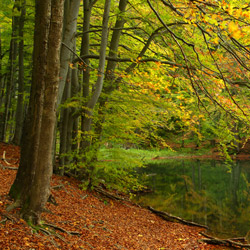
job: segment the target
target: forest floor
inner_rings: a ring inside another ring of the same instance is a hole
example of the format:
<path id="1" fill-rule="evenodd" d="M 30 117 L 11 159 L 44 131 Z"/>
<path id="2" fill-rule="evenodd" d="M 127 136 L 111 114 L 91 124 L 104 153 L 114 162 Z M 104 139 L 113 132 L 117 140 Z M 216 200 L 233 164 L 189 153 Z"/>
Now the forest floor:
<path id="1" fill-rule="evenodd" d="M 164 220 L 155 214 L 146 209 L 125 200 L 118 200 L 110 199 L 95 191 L 82 191 L 79 187 L 80 182 L 72 178 L 54 176 L 51 184 L 53 197 L 55 198 L 57 205 L 48 203 L 47 208 L 47 212 L 43 213 L 44 228 L 39 231 L 35 230 L 19 217 L 19 209 L 15 209 L 10 212 L 6 212 L 6 207 L 12 202 L 8 195 L 9 190 L 15 178 L 17 169 L 9 169 L 18 167 L 19 159 L 19 148 L 15 146 L 2 143 L 0 143 L 0 153 L 1 159 L 5 150 L 5 159 L 11 164 L 7 164 L 2 158 L 0 162 L 0 250 L 12 250 L 25 249 L 29 250 L 46 249 L 98 249 L 116 249 L 159 250 L 167 249 L 171 250 L 180 249 L 190 250 L 193 249 L 231 249 L 226 247 L 212 245 L 205 243 L 200 239 L 205 238 L 199 233 L 205 230 L 198 227 L 190 226 Z"/>
<path id="2" fill-rule="evenodd" d="M 210 143 L 208 142 L 204 142 L 199 146 L 201 147 L 197 147 L 194 143 L 185 144 L 183 148 L 188 148 L 192 150 L 192 153 L 189 154 L 184 156 L 176 156 L 156 157 L 152 159 L 168 159 L 172 158 L 176 159 L 187 158 L 196 159 L 194 158 L 205 159 L 210 159 L 223 160 L 225 156 L 218 149 L 216 145 L 214 147 L 207 145 Z M 236 160 L 234 159 L 241 160 L 250 160 L 250 140 L 248 140 L 242 147 L 241 145 L 239 152 L 235 155 L 230 155 L 231 159 Z M 173 142 L 168 145 L 174 150 L 178 152 L 182 147 L 180 143 L 175 143 Z M 206 153 L 200 154 L 201 153 L 197 154 L 196 153 L 205 148 L 206 148 Z"/>

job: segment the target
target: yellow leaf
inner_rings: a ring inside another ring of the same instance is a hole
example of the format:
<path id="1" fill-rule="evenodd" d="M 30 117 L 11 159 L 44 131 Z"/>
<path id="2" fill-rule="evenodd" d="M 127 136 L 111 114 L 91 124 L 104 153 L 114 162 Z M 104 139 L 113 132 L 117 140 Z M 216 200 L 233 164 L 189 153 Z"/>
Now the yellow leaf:
<path id="1" fill-rule="evenodd" d="M 229 5 L 227 10 L 230 15 L 234 14 L 233 13 L 233 6 L 231 5 Z"/>
<path id="2" fill-rule="evenodd" d="M 72 63 L 69 63 L 70 68 L 73 69 L 74 69 L 74 67 Z"/>
<path id="3" fill-rule="evenodd" d="M 238 18 L 242 16 L 242 9 L 237 9 L 235 12 L 235 16 Z"/>
<path id="4" fill-rule="evenodd" d="M 233 35 L 234 38 L 238 39 L 242 37 L 242 32 L 239 30 L 238 30 L 234 32 Z"/>
<path id="5" fill-rule="evenodd" d="M 214 13 L 212 16 L 212 19 L 216 19 L 217 17 L 216 13 L 215 15 Z"/>
<path id="6" fill-rule="evenodd" d="M 235 31 L 239 30 L 239 28 L 238 24 L 234 23 L 235 22 L 230 22 L 228 26 L 228 27 L 230 33 L 234 33 Z"/>
<path id="7" fill-rule="evenodd" d="M 212 40 L 217 46 L 219 43 L 219 39 L 220 41 L 219 37 L 217 37 Z"/>

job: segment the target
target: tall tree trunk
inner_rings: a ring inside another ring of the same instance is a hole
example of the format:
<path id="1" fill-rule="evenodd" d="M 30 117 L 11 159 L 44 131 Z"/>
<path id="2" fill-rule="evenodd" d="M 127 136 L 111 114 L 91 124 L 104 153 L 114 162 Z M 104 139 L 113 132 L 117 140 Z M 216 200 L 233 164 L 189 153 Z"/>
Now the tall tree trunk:
<path id="1" fill-rule="evenodd" d="M 100 51 L 100 56 L 99 61 L 97 81 L 93 87 L 93 91 L 92 95 L 88 99 L 86 107 L 84 107 L 85 116 L 83 117 L 82 126 L 82 130 L 84 139 L 81 145 L 81 153 L 83 156 L 83 161 L 85 161 L 87 169 L 84 169 L 83 178 L 86 178 L 88 182 L 88 187 L 91 187 L 92 184 L 91 177 L 93 169 L 93 165 L 92 162 L 86 162 L 87 156 L 85 158 L 86 152 L 90 153 L 91 137 L 91 125 L 93 118 L 93 112 L 97 102 L 100 96 L 103 86 L 105 63 L 106 51 L 108 40 L 108 28 L 109 16 L 111 0 L 106 0 L 105 3 L 103 16 L 102 31 Z"/>
<path id="2" fill-rule="evenodd" d="M 90 40 L 89 35 L 90 25 L 90 21 L 92 9 L 95 2 L 94 2 L 90 0 L 86 0 L 85 2 L 84 0 L 84 10 L 83 8 L 84 13 L 83 20 L 83 32 L 81 46 L 81 55 L 88 55 L 90 52 Z M 83 69 L 82 74 L 82 95 L 85 100 L 85 107 L 87 104 L 87 100 L 89 96 L 90 88 L 89 84 L 90 80 L 90 70 L 89 63 L 90 63 L 88 58 L 87 57 L 84 61 L 84 65 L 82 65 Z M 81 130 L 84 131 L 84 126 L 86 114 L 86 109 L 82 109 L 81 126 Z M 81 140 L 81 147 L 84 147 L 85 140 Z"/>
<path id="3" fill-rule="evenodd" d="M 108 98 L 107 96 L 116 88 L 115 85 L 116 85 L 113 81 L 115 77 L 114 73 L 117 63 L 114 59 L 114 61 L 109 60 L 107 64 L 106 70 L 105 81 L 105 85 L 103 89 L 103 92 L 107 95 L 105 96 L 100 98 L 99 104 L 100 103 L 98 112 L 99 118 L 97 122 L 95 131 L 99 139 L 102 132 L 102 126 L 104 121 L 104 117 L 103 110 L 105 107 L 105 103 L 107 102 Z M 125 13 L 128 1 L 129 0 L 120 0 L 119 5 L 119 14 L 118 14 L 111 40 L 109 50 L 109 57 L 112 58 L 117 58 L 118 56 L 118 50 L 120 39 L 121 34 L 125 23 L 124 13 Z"/>
<path id="4" fill-rule="evenodd" d="M 63 18 L 63 4 L 64 0 L 46 0 L 42 1 L 36 0 L 36 6 L 35 29 L 34 42 L 33 65 L 32 83 L 29 107 L 21 142 L 21 157 L 20 164 L 15 181 L 10 190 L 10 196 L 14 198 L 16 202 L 22 205 L 22 214 L 25 219 L 30 221 L 35 224 L 39 223 L 41 213 L 47 201 L 50 190 L 50 181 L 52 174 L 52 149 L 54 128 L 56 121 L 56 104 L 59 81 L 59 71 L 60 65 L 59 61 Z"/>
<path id="5" fill-rule="evenodd" d="M 69 65 L 73 59 L 72 51 L 74 51 L 75 43 L 75 39 L 77 28 L 77 19 L 79 11 L 80 5 L 80 0 L 66 0 L 64 4 L 63 40 L 61 49 L 60 62 L 60 79 L 58 95 L 57 104 L 57 109 L 62 102 L 62 101 L 66 101 L 70 96 L 69 92 L 71 88 L 71 77 L 66 75 L 71 71 Z M 60 165 L 61 169 L 59 170 L 60 174 L 64 174 L 64 169 L 66 157 L 62 155 L 67 153 L 67 140 L 68 126 L 69 109 L 63 108 L 61 112 L 60 123 Z M 65 123 L 65 119 L 67 120 Z"/>
<path id="6" fill-rule="evenodd" d="M 2 50 L 2 37 L 1 35 L 2 31 L 0 27 L 0 107 L 1 109 L 3 102 L 4 104 L 4 84 L 2 70 L 2 57 L 3 59 Z M 3 119 L 3 114 L 0 110 L 0 121 L 4 120 Z M 2 131 L 2 126 L 1 128 L 2 122 L 0 122 L 0 130 L 1 132 Z M 0 132 L 0 134 L 2 133 Z"/>
<path id="7" fill-rule="evenodd" d="M 50 183 L 53 171 L 52 160 L 52 153 L 54 129 L 56 122 L 56 106 L 59 82 L 60 62 L 61 34 L 62 36 L 63 7 L 64 0 L 51 0 L 51 18 L 48 42 L 47 64 L 45 82 L 44 103 L 43 108 L 41 128 L 39 148 L 39 153 L 37 159 L 37 165 L 34 180 L 34 184 L 31 189 L 30 203 L 25 214 L 26 219 L 32 220 L 35 224 L 40 222 L 40 214 L 41 214 L 50 194 Z M 33 215 L 35 210 L 35 216 Z"/>
<path id="8" fill-rule="evenodd" d="M 102 90 L 103 86 L 105 64 L 105 61 L 106 51 L 108 39 L 108 26 L 109 16 L 110 6 L 111 0 L 106 0 L 105 2 L 103 18 L 102 31 L 101 42 L 100 51 L 99 55 L 100 54 L 98 70 L 98 75 L 97 80 L 93 88 L 93 92 L 87 103 L 86 108 L 86 115 L 85 115 L 83 124 L 82 129 L 83 133 L 87 135 L 87 137 L 88 137 L 87 133 L 91 130 L 91 125 L 93 117 L 93 110 L 98 100 Z M 86 142 L 84 146 L 88 147 L 90 144 L 90 139 L 88 138 L 84 141 Z"/>
<path id="9" fill-rule="evenodd" d="M 20 2 L 21 14 L 19 20 L 19 40 L 20 38 L 18 50 L 19 52 L 19 61 L 18 90 L 18 97 L 16 109 L 16 117 L 15 132 L 13 140 L 14 145 L 15 144 L 20 145 L 23 122 L 24 110 L 23 98 L 24 88 L 24 48 L 23 31 L 25 18 L 26 10 L 26 1 L 22 1 Z"/>
<path id="10" fill-rule="evenodd" d="M 60 80 L 57 105 L 61 104 L 63 94 L 66 82 L 66 79 L 70 62 L 71 62 L 72 56 L 72 52 L 74 45 L 74 39 L 76 34 L 77 24 L 77 19 L 81 0 L 66 0 L 65 2 L 65 6 L 66 8 L 64 12 L 64 25 L 63 44 L 61 49 L 60 64 Z"/>
<path id="11" fill-rule="evenodd" d="M 117 17 L 114 29 L 111 40 L 110 44 L 109 53 L 109 57 L 112 58 L 117 58 L 118 56 L 118 48 L 120 40 L 121 33 L 125 23 L 124 13 L 125 13 L 128 1 L 129 0 L 120 0 L 119 5 L 119 13 Z M 107 64 L 105 79 L 106 80 L 113 80 L 114 78 L 114 71 L 116 67 L 117 63 L 115 60 L 111 61 L 110 59 Z M 111 85 L 111 81 L 110 83 L 107 85 Z M 108 86 L 105 88 L 109 87 L 113 88 L 110 86 Z"/>
<path id="12" fill-rule="evenodd" d="M 25 124 L 21 141 L 21 155 L 19 167 L 15 181 L 10 190 L 10 195 L 17 201 L 25 202 L 26 196 L 32 185 L 37 159 L 39 142 L 41 127 L 41 120 L 43 107 L 42 105 L 44 97 L 45 78 L 47 55 L 47 48 L 50 19 L 51 10 L 50 9 L 50 0 L 46 0 L 41 3 L 37 0 L 36 5 L 35 29 L 34 40 L 33 63 L 32 81 L 29 105 L 27 115 L 25 118 Z"/>
<path id="13" fill-rule="evenodd" d="M 70 112 L 69 108 L 63 108 L 61 109 L 60 122 L 60 175 L 64 175 L 64 169 L 66 164 L 67 166 L 67 157 L 64 155 L 69 152 L 67 152 L 67 143 L 68 143 L 67 139 L 69 127 L 68 129 L 69 118 L 69 114 Z M 67 83 L 64 89 L 63 100 L 64 103 L 71 95 L 71 69 L 68 70 Z"/>
<path id="14" fill-rule="evenodd" d="M 70 116 L 72 120 L 72 136 L 70 140 L 72 141 L 72 145 L 71 150 L 73 151 L 77 151 L 78 147 L 78 139 L 77 141 L 78 133 L 79 119 L 78 115 L 75 114 L 76 110 L 75 108 L 72 108 L 70 114 Z M 78 93 L 80 88 L 79 85 L 78 72 L 77 65 L 75 64 L 72 70 L 72 74 L 71 85 L 72 83 L 71 92 L 71 97 L 73 97 L 77 96 Z"/>
<path id="15" fill-rule="evenodd" d="M 11 98 L 14 86 L 15 79 L 14 76 L 16 69 L 17 48 L 17 32 L 18 18 L 14 13 L 18 7 L 17 2 L 16 0 L 13 7 L 12 28 L 12 36 L 10 44 L 9 61 L 9 68 L 6 83 L 5 105 L 2 123 L 1 137 L 0 140 L 5 141 L 6 132 L 10 106 L 11 104 Z"/>

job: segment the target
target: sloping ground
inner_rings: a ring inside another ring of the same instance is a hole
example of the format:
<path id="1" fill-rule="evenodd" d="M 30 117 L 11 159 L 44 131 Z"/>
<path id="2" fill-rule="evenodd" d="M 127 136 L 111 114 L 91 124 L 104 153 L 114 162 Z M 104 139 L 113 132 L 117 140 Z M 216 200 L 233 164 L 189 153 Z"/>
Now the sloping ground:
<path id="1" fill-rule="evenodd" d="M 30 250 L 37 249 L 101 249 L 131 249 L 146 250 L 167 249 L 171 250 L 180 249 L 228 249 L 228 248 L 209 245 L 199 240 L 204 237 L 198 234 L 202 229 L 166 221 L 147 210 L 134 205 L 130 202 L 110 200 L 94 192 L 81 191 L 79 188 L 80 183 L 73 179 L 63 177 L 53 176 L 52 187 L 52 193 L 56 200 L 57 206 L 50 203 L 47 206 L 48 212 L 43 214 L 44 222 L 55 225 L 52 228 L 48 225 L 41 231 L 37 232 L 26 224 L 18 215 L 18 209 L 14 210 L 9 213 L 5 211 L 6 205 L 12 203 L 7 194 L 15 178 L 16 170 L 5 169 L 1 166 L 18 167 L 19 151 L 18 147 L 5 144 L 0 144 L 0 155 L 3 156 L 3 151 L 6 151 L 6 158 L 11 165 L 9 165 L 1 159 L 0 178 L 0 249 L 5 250 L 9 249 L 13 250 L 24 249 Z"/>

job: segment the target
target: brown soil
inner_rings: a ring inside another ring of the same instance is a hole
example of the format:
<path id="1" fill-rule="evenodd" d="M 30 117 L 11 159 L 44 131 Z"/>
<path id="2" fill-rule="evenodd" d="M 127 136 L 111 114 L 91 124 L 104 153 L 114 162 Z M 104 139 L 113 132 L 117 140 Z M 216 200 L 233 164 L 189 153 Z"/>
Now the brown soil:
<path id="1" fill-rule="evenodd" d="M 15 178 L 16 171 L 2 167 L 5 166 L 17 167 L 19 158 L 19 148 L 11 145 L 4 144 L 0 144 L 0 155 L 3 155 L 3 151 L 6 151 L 6 158 L 10 165 L 0 159 L 0 180 L 1 184 L 0 189 L 0 249 L 6 250 L 9 249 L 13 250 L 24 249 L 30 250 L 35 249 L 100 249 L 136 249 L 140 250 L 144 249 L 153 250 L 168 249 L 172 250 L 179 249 L 229 249 L 229 248 L 210 245 L 203 242 L 199 239 L 205 238 L 198 233 L 203 229 L 196 227 L 183 225 L 178 223 L 169 222 L 162 219 L 148 210 L 135 205 L 127 201 L 118 201 L 106 198 L 95 192 L 89 192 L 80 190 L 79 185 L 81 183 L 74 179 L 65 177 L 53 176 L 52 187 L 60 185 L 60 189 L 52 189 L 52 193 L 58 205 L 54 205 L 49 202 L 47 206 L 48 212 L 43 214 L 43 218 L 46 223 L 56 225 L 55 233 L 52 233 L 48 225 L 43 231 L 36 232 L 28 224 L 19 217 L 19 209 L 12 210 L 9 214 L 6 211 L 6 206 L 12 203 L 8 195 L 9 190 Z"/>

